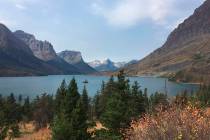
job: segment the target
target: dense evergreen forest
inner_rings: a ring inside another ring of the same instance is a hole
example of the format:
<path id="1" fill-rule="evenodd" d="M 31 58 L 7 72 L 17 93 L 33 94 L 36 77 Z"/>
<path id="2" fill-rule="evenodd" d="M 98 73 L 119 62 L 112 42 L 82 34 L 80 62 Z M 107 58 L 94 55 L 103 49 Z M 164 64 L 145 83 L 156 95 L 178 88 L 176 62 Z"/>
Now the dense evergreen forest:
<path id="1" fill-rule="evenodd" d="M 210 106 L 210 86 L 201 86 L 199 91 L 195 94 L 186 92 L 181 93 L 172 99 L 167 97 L 167 95 L 163 93 L 156 93 L 150 96 L 147 93 L 147 89 L 142 90 L 138 82 L 134 82 L 131 86 L 123 71 L 120 71 L 116 79 L 112 75 L 107 83 L 102 82 L 101 88 L 93 98 L 88 97 L 88 92 L 85 85 L 82 93 L 78 93 L 77 81 L 73 78 L 68 85 L 65 80 L 63 80 L 55 95 L 43 94 L 32 100 L 28 97 L 23 97 L 20 95 L 16 98 L 13 93 L 7 97 L 0 95 L 0 140 L 4 140 L 6 138 L 13 138 L 21 136 L 21 132 L 19 129 L 19 124 L 25 124 L 32 121 L 38 131 L 41 128 L 49 127 L 51 131 L 51 136 L 53 140 L 86 140 L 90 139 L 97 140 L 117 140 L 126 138 L 125 132 L 130 126 L 131 122 L 136 120 L 147 114 L 155 114 L 158 108 L 165 110 L 171 106 L 172 104 L 182 108 L 190 102 L 190 103 L 203 108 Z M 92 131 L 87 130 L 96 126 L 96 122 L 100 122 L 104 127 L 103 129 Z"/>

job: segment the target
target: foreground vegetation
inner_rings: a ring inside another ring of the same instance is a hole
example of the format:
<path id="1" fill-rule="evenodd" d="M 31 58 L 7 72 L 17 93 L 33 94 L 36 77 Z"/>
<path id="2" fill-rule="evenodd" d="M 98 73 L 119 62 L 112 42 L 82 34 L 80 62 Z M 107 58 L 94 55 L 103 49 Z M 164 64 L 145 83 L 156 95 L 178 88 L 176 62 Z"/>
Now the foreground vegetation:
<path id="1" fill-rule="evenodd" d="M 4 140 L 6 138 L 22 137 L 24 134 L 21 128 L 26 124 L 30 124 L 33 123 L 34 129 L 32 130 L 39 132 L 44 129 L 48 134 L 47 139 L 60 140 L 85 140 L 89 139 L 98 140 L 113 140 L 126 139 L 139 140 L 148 139 L 152 140 L 157 139 L 210 139 L 210 114 L 208 114 L 206 110 L 210 105 L 210 87 L 206 86 L 202 86 L 196 94 L 188 94 L 187 91 L 178 95 L 173 99 L 169 99 L 166 94 L 156 93 L 150 96 L 147 95 L 147 89 L 142 90 L 136 81 L 132 86 L 124 75 L 123 70 L 118 74 L 117 78 L 111 77 L 107 83 L 103 82 L 101 88 L 92 99 L 88 97 L 88 93 L 85 86 L 84 87 L 83 93 L 79 94 L 76 81 L 73 78 L 68 85 L 66 83 L 64 79 L 55 96 L 43 94 L 35 99 L 30 101 L 29 97 L 23 98 L 22 96 L 16 97 L 12 94 L 7 97 L 0 96 L 0 140 Z"/>

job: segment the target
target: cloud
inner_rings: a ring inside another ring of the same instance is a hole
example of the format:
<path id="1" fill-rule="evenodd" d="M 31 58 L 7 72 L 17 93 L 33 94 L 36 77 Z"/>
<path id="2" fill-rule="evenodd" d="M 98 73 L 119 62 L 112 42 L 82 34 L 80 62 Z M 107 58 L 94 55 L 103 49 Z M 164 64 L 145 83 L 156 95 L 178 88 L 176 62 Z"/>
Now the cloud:
<path id="1" fill-rule="evenodd" d="M 15 7 L 21 10 L 25 10 L 27 8 L 23 5 L 19 4 L 15 4 Z"/>
<path id="2" fill-rule="evenodd" d="M 30 6 L 39 5 L 44 3 L 48 0 L 43 1 L 43 2 L 40 0 L 7 0 L 8 3 L 13 4 L 16 8 L 20 10 L 24 10 L 29 9 Z"/>
<path id="3" fill-rule="evenodd" d="M 107 7 L 105 2 L 101 0 L 98 0 L 91 4 L 95 14 L 101 15 L 106 19 L 109 24 L 117 26 L 131 26 L 135 25 L 141 21 L 147 19 L 151 20 L 158 24 L 160 24 L 164 23 L 166 18 L 170 13 L 171 9 L 173 8 L 173 4 L 175 0 L 125 0 L 119 0 L 121 1 L 115 0 L 115 1 L 112 7 L 110 5 L 108 6 Z"/>

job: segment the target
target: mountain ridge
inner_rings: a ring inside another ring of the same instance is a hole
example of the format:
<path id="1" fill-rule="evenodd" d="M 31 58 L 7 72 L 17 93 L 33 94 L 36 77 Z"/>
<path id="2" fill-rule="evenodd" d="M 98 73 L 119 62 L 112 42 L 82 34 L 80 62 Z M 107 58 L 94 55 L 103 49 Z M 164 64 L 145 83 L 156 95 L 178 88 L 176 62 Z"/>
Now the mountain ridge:
<path id="1" fill-rule="evenodd" d="M 54 67 L 55 67 L 61 71 L 61 74 L 79 74 L 84 73 L 79 70 L 79 69 L 74 66 L 70 64 L 69 64 L 65 61 L 59 57 L 57 55 L 54 49 L 52 44 L 49 42 L 45 40 L 46 41 L 37 40 L 34 35 L 30 34 L 20 30 L 18 30 L 14 32 L 14 35 L 21 40 L 30 48 L 34 55 L 36 57 L 39 59 L 44 61 L 50 65 Z"/>
<path id="2" fill-rule="evenodd" d="M 15 36 L 5 25 L 1 24 L 0 25 L 0 76 L 24 76 L 39 75 L 43 75 L 54 74 L 59 73 L 59 70 L 55 68 L 35 57 L 30 49 L 26 44 Z"/>
<path id="3" fill-rule="evenodd" d="M 192 78 L 194 74 L 204 77 L 209 74 L 208 69 L 210 66 L 209 60 L 210 56 L 210 11 L 210 0 L 206 0 L 200 7 L 195 10 L 193 14 L 182 23 L 173 31 L 171 32 L 163 46 L 157 49 L 153 52 L 138 62 L 138 63 L 125 68 L 126 73 L 129 75 L 170 75 L 175 75 L 182 70 L 185 75 L 191 73 Z M 192 79 L 189 81 L 196 81 L 196 79 Z M 187 81 L 184 77 L 183 81 Z M 191 76 L 186 76 L 189 77 Z"/>

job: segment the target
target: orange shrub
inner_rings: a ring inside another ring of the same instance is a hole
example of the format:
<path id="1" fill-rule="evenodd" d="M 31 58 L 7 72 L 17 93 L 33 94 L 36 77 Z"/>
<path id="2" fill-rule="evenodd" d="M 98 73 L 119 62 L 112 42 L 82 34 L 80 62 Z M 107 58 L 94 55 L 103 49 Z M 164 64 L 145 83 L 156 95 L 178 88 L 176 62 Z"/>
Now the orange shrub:
<path id="1" fill-rule="evenodd" d="M 159 111 L 157 114 L 153 115 L 147 115 L 139 120 L 131 123 L 131 127 L 127 130 L 125 135 L 127 140 L 210 140 L 210 109 L 204 110 L 198 109 L 194 107 L 189 106 L 183 109 L 177 109 L 176 107 L 172 107 L 169 109 L 165 111 Z"/>

